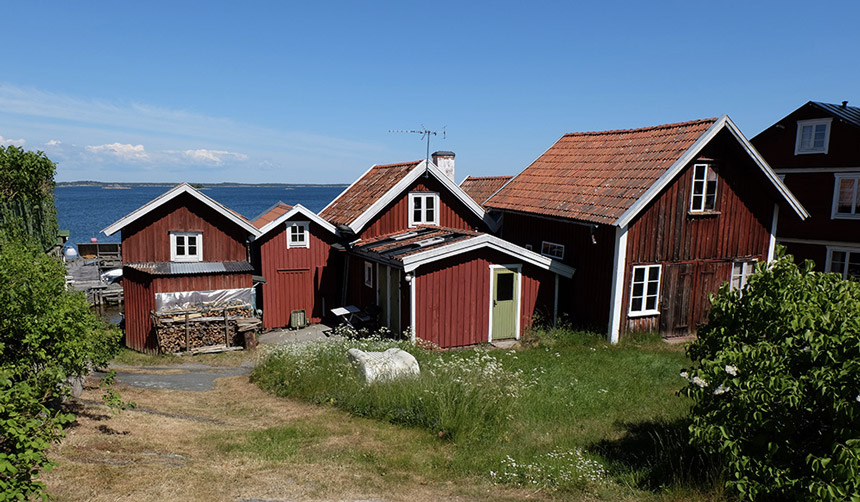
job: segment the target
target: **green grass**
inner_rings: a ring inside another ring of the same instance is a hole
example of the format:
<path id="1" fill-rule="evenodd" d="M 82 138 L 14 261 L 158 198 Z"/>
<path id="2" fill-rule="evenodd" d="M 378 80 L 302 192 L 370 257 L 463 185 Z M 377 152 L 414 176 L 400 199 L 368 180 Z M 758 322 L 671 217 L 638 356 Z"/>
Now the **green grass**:
<path id="1" fill-rule="evenodd" d="M 168 366 L 189 363 L 207 364 L 214 366 L 238 366 L 244 362 L 254 360 L 258 356 L 254 351 L 244 350 L 230 351 L 218 353 L 187 355 L 159 354 L 145 354 L 123 347 L 110 363 L 114 364 L 132 366 Z"/>
<path id="2" fill-rule="evenodd" d="M 683 382 L 678 373 L 689 364 L 682 347 L 666 345 L 656 336 L 636 335 L 613 347 L 600 336 L 563 330 L 533 332 L 521 350 L 424 351 L 405 343 L 379 340 L 353 340 L 285 347 L 272 352 L 256 369 L 251 377 L 262 388 L 279 395 L 333 405 L 353 414 L 423 429 L 454 446 L 454 455 L 445 467 L 454 475 L 485 477 L 496 483 L 513 483 L 557 493 L 589 493 L 600 498 L 711 500 L 721 495 L 715 462 L 687 447 L 686 415 L 690 404 L 676 394 Z M 422 368 L 420 378 L 364 385 L 347 363 L 346 350 L 354 345 L 365 350 L 382 350 L 396 344 L 414 355 Z"/>

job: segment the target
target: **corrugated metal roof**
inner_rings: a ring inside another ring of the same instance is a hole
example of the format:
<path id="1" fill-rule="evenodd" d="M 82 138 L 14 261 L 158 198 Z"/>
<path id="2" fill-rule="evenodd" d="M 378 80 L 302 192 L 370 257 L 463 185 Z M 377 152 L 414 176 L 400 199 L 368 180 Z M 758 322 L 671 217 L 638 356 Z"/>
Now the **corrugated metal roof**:
<path id="1" fill-rule="evenodd" d="M 524 212 L 604 224 L 614 224 L 718 119 L 712 118 L 701 120 L 636 129 L 566 134 L 541 156 L 488 200 L 485 205 L 490 208 Z"/>
<path id="2" fill-rule="evenodd" d="M 860 108 L 846 105 L 844 108 L 841 104 L 832 104 L 820 102 L 811 102 L 812 104 L 843 120 L 856 126 L 860 127 Z"/>
<path id="3" fill-rule="evenodd" d="M 506 183 L 514 177 L 512 176 L 500 176 L 478 177 L 467 176 L 460 185 L 460 188 L 464 190 L 474 201 L 481 205 L 491 196 L 497 191 Z"/>
<path id="4" fill-rule="evenodd" d="M 321 217 L 335 225 L 350 224 L 367 210 L 370 206 L 384 195 L 400 181 L 409 172 L 422 161 L 411 162 L 373 166 L 359 179 L 349 187 L 330 204 L 319 213 Z"/>
<path id="5" fill-rule="evenodd" d="M 249 273 L 254 271 L 253 266 L 249 263 L 245 261 L 232 261 L 228 262 L 155 262 L 133 263 L 124 264 L 128 267 L 151 275 L 162 275 L 166 276 L 183 275 L 194 275 L 228 273 Z"/>

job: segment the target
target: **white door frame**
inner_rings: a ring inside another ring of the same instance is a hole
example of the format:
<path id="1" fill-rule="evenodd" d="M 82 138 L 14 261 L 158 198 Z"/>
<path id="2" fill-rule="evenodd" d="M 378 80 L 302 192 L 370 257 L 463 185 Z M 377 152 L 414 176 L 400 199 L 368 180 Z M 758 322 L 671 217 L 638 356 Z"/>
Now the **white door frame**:
<path id="1" fill-rule="evenodd" d="M 487 341 L 492 343 L 493 313 L 493 309 L 495 278 L 494 269 L 507 269 L 515 272 L 517 281 L 517 292 L 515 322 L 515 339 L 520 340 L 521 309 L 522 295 L 522 264 L 510 264 L 508 265 L 490 265 L 489 296 L 488 308 L 489 312 L 488 321 L 488 336 Z"/>

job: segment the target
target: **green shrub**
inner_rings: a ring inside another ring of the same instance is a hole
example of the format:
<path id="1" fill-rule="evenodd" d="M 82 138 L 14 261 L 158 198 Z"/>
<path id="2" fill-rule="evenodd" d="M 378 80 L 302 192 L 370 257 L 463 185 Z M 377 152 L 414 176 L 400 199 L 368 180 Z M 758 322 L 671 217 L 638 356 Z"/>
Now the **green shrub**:
<path id="1" fill-rule="evenodd" d="M 707 325 L 699 329 L 698 338 L 687 349 L 695 367 L 681 374 L 690 381 L 683 393 L 693 399 L 691 438 L 694 443 L 725 458 L 727 485 L 743 500 L 860 500 L 860 283 L 841 280 L 837 275 L 812 272 L 810 262 L 798 268 L 789 257 L 781 257 L 769 266 L 761 265 L 742 291 L 732 291 L 725 284 L 713 300 Z"/>

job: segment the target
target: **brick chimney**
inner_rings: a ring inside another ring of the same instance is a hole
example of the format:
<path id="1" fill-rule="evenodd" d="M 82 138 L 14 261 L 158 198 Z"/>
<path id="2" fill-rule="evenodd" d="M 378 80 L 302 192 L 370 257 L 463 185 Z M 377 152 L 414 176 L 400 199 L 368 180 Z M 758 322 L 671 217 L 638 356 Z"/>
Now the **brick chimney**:
<path id="1" fill-rule="evenodd" d="M 454 162 L 455 154 L 449 151 L 437 151 L 432 154 L 432 161 L 448 178 L 454 181 L 454 170 L 455 166 Z"/>

